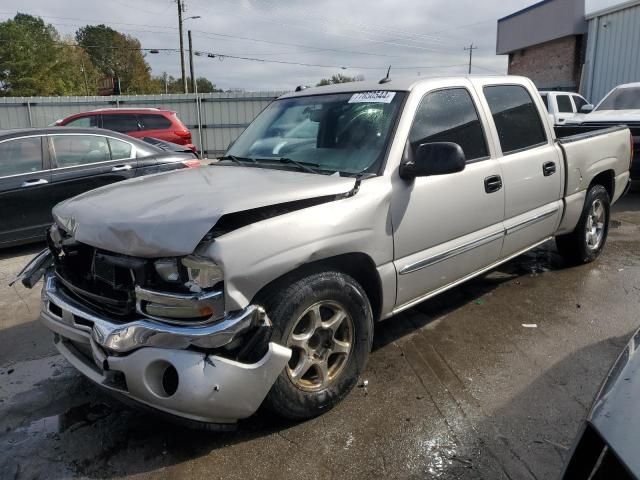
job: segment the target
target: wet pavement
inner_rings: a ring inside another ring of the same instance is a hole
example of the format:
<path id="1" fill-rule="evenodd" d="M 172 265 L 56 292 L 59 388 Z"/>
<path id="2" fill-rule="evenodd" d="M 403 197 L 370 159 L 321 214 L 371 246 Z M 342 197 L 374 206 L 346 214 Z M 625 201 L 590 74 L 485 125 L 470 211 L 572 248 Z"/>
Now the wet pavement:
<path id="1" fill-rule="evenodd" d="M 0 252 L 0 479 L 81 478 L 345 478 L 381 477 L 455 479 L 545 479 L 557 477 L 580 424 L 606 372 L 640 322 L 637 315 L 640 298 L 640 195 L 630 195 L 616 206 L 606 251 L 597 263 L 573 268 L 565 267 L 551 243 L 377 326 L 373 351 L 361 384 L 339 406 L 319 418 L 303 423 L 289 423 L 262 411 L 239 425 L 237 432 L 217 433 L 193 431 L 168 424 L 154 416 L 124 407 L 78 375 L 53 348 L 50 334 L 36 322 L 39 292 L 6 286 L 8 279 L 42 246 L 20 247 Z"/>

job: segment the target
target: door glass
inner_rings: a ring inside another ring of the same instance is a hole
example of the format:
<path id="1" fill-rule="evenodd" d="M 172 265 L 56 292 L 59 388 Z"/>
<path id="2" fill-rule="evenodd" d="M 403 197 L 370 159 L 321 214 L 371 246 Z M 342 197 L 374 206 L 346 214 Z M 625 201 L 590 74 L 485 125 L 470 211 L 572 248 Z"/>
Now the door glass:
<path id="1" fill-rule="evenodd" d="M 83 127 L 81 128 L 90 127 L 97 127 L 97 116 L 94 115 L 78 118 L 67 123 L 65 126 L 74 127 Z"/>
<path id="2" fill-rule="evenodd" d="M 111 150 L 111 157 L 113 160 L 126 159 L 132 158 L 132 145 L 126 142 L 112 138 L 108 138 L 109 145 Z"/>
<path id="3" fill-rule="evenodd" d="M 588 102 L 583 98 L 577 95 L 574 95 L 573 98 L 576 108 L 576 112 L 580 112 L 583 106 L 588 104 Z"/>
<path id="4" fill-rule="evenodd" d="M 138 116 L 141 121 L 143 130 L 167 129 L 171 127 L 171 121 L 161 115 L 149 114 L 142 114 Z"/>
<path id="5" fill-rule="evenodd" d="M 556 99 L 558 107 L 558 111 L 561 113 L 573 113 L 571 101 L 568 95 L 559 95 Z"/>
<path id="6" fill-rule="evenodd" d="M 109 115 L 103 115 L 103 128 L 122 133 L 137 131 L 139 130 L 137 117 L 133 114 L 113 114 Z"/>
<path id="7" fill-rule="evenodd" d="M 488 151 L 482 126 L 472 99 L 468 91 L 464 88 L 453 88 L 429 93 L 423 98 L 418 108 L 409 136 L 409 140 L 414 151 L 420 144 L 435 142 L 452 142 L 460 145 L 464 152 L 467 161 L 488 157 Z"/>
<path id="8" fill-rule="evenodd" d="M 0 144 L 0 177 L 34 172 L 42 170 L 42 158 L 41 137 L 32 137 L 5 141 Z"/>
<path id="9" fill-rule="evenodd" d="M 537 146 L 547 142 L 545 131 L 536 106 L 528 92 L 524 87 L 517 85 L 499 85 L 484 87 L 484 93 L 491 111 L 498 134 L 502 150 L 504 155 L 520 150 Z"/>
<path id="10" fill-rule="evenodd" d="M 106 161 L 110 160 L 109 146 L 105 137 L 90 135 L 51 135 L 56 162 L 58 167 L 68 167 Z"/>

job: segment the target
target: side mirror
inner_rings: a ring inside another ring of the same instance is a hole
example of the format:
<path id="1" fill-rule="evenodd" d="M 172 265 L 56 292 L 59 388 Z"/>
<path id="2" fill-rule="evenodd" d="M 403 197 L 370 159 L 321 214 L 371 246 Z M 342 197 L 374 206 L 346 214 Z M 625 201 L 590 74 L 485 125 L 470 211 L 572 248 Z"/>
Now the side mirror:
<path id="1" fill-rule="evenodd" d="M 587 105 L 583 105 L 580 110 L 581 113 L 589 113 L 593 111 L 594 109 L 594 105 L 592 104 L 585 104 Z"/>
<path id="2" fill-rule="evenodd" d="M 400 177 L 406 180 L 410 180 L 419 177 L 435 175 L 443 175 L 463 171 L 466 165 L 466 159 L 463 151 L 459 144 L 449 142 L 422 143 L 416 150 L 411 161 L 401 164 L 400 169 Z"/>

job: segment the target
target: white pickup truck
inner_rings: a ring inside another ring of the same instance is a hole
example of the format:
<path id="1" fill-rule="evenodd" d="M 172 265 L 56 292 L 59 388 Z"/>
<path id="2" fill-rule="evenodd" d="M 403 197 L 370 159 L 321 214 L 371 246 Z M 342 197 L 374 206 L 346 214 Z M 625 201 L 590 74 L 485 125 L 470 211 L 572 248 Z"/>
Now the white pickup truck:
<path id="1" fill-rule="evenodd" d="M 207 427 L 228 425 L 253 414 L 262 403 L 285 417 L 304 420 L 330 409 L 353 388 L 366 365 L 376 321 L 386 319 L 554 238 L 561 253 L 572 263 L 592 262 L 602 251 L 607 237 L 610 205 L 622 196 L 629 182 L 630 130 L 617 127 L 558 140 L 533 83 L 525 78 L 495 76 L 361 82 L 310 89 L 285 95 L 266 108 L 233 144 L 221 161 L 205 168 L 139 178 L 94 190 L 57 205 L 52 212 L 56 222 L 49 234 L 49 246 L 21 274 L 23 285 L 32 286 L 44 275 L 41 320 L 54 333 L 55 346 L 80 371 L 101 386 L 157 410 Z"/>
<path id="2" fill-rule="evenodd" d="M 588 102 L 584 97 L 576 93 L 553 91 L 540 91 L 540 94 L 546 107 L 549 117 L 553 124 L 562 124 L 569 119 L 573 118 L 577 115 L 583 114 L 593 110 L 593 105 Z"/>

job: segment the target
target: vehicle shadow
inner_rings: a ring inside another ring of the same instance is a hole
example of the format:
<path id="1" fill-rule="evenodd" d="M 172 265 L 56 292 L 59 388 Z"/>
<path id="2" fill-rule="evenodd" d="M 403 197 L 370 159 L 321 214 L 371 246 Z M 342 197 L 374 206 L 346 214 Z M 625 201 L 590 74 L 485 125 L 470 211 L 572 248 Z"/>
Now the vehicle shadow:
<path id="1" fill-rule="evenodd" d="M 10 259 L 16 257 L 28 255 L 34 255 L 46 248 L 46 243 L 43 241 L 39 242 L 16 246 L 3 248 L 0 249 L 0 260 Z"/>

